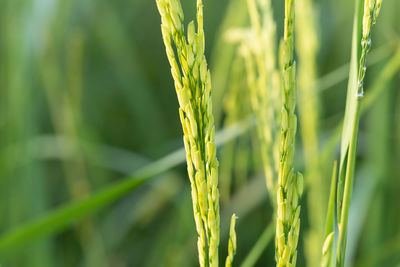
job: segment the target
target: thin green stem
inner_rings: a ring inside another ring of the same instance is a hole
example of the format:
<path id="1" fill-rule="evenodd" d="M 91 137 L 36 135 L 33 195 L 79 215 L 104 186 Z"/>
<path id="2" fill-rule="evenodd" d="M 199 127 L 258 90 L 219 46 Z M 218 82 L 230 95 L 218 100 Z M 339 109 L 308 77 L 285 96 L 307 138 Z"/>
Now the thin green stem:
<path id="1" fill-rule="evenodd" d="M 332 266 L 333 252 L 334 248 L 333 244 L 333 240 L 335 227 L 334 225 L 335 221 L 335 201 L 336 187 L 337 179 L 336 181 L 337 173 L 337 161 L 335 161 L 332 173 L 331 181 L 330 194 L 326 219 L 324 239 L 324 243 L 322 249 L 321 267 L 328 267 Z"/>
<path id="2" fill-rule="evenodd" d="M 356 159 L 356 155 L 358 135 L 358 130 L 360 115 L 360 98 L 357 98 L 356 105 L 356 116 L 354 121 L 352 135 L 349 148 L 348 155 L 348 160 L 346 170 L 346 176 L 344 188 L 342 214 L 339 225 L 339 232 L 337 252 L 336 265 L 342 267 L 344 266 L 346 244 L 347 232 L 348 220 L 350 204 L 354 178 L 354 172 Z"/>
<path id="3" fill-rule="evenodd" d="M 341 172 L 339 183 L 338 198 L 338 209 L 339 233 L 336 262 L 336 266 L 344 267 L 345 258 L 348 220 L 351 196 L 353 187 L 357 145 L 359 123 L 361 111 L 361 100 L 364 94 L 364 80 L 366 73 L 366 58 L 371 46 L 371 25 L 375 22 L 381 6 L 381 1 L 371 0 L 364 0 L 364 6 L 361 5 L 361 1 L 356 1 L 356 7 L 354 25 L 351 75 L 349 84 L 348 97 L 346 108 L 347 122 L 345 119 L 344 138 L 344 148 L 342 145 Z M 346 161 L 346 168 L 344 177 L 342 170 Z M 344 178 L 344 190 L 342 194 L 343 179 Z M 347 152 L 347 142 L 350 144 Z M 359 37 L 362 31 L 362 37 Z M 350 138 L 347 137 L 350 133 Z"/>

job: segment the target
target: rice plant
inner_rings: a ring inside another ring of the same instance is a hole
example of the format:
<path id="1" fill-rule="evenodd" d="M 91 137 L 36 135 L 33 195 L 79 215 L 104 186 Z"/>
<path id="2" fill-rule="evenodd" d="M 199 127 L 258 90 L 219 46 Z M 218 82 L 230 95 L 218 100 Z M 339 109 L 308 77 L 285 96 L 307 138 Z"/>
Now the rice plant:
<path id="1" fill-rule="evenodd" d="M 296 64 L 293 57 L 294 49 L 294 17 L 295 19 L 294 1 L 285 1 L 284 36 L 280 45 L 280 63 L 282 71 L 282 79 L 283 89 L 281 123 L 281 131 L 280 162 L 278 178 L 277 200 L 277 204 L 276 245 L 276 258 L 277 266 L 296 266 L 297 256 L 297 244 L 299 239 L 300 229 L 300 209 L 299 200 L 303 191 L 303 177 L 301 173 L 295 173 L 294 168 L 294 160 L 295 140 L 297 125 L 297 118 L 294 113 L 296 101 L 295 75 L 296 71 Z"/>
<path id="2" fill-rule="evenodd" d="M 198 249 L 200 266 L 218 266 L 218 254 L 220 225 L 218 179 L 218 162 L 216 158 L 215 133 L 214 118 L 212 114 L 211 89 L 210 73 L 207 69 L 207 64 L 204 54 L 205 44 L 203 26 L 203 4 L 201 0 L 197 1 L 197 33 L 193 21 L 189 23 L 187 31 L 187 40 L 184 35 L 183 12 L 179 0 L 166 1 L 158 0 L 157 4 L 161 17 L 163 38 L 169 62 L 171 66 L 171 72 L 175 82 L 175 86 L 180 106 L 179 111 L 184 134 L 184 140 L 189 177 L 191 184 L 194 217 L 198 236 Z M 229 255 L 226 262 L 226 266 L 231 266 L 236 248 L 236 240 L 233 225 L 229 244 Z M 177 56 L 181 67 L 180 69 L 170 40 L 173 40 L 177 50 Z M 235 225 L 235 217 L 233 215 L 231 224 Z"/>
<path id="3" fill-rule="evenodd" d="M 235 28 L 231 29 L 226 32 L 226 39 L 230 42 L 237 44 L 237 53 L 243 58 L 247 84 L 247 95 L 249 96 L 251 109 L 256 116 L 257 122 L 257 139 L 260 145 L 260 151 L 266 182 L 266 186 L 272 202 L 276 200 L 275 193 L 277 185 L 278 161 L 278 157 L 279 147 L 277 119 L 279 116 L 280 105 L 279 104 L 281 94 L 280 89 L 279 72 L 276 65 L 275 47 L 276 35 L 276 27 L 273 18 L 270 1 L 262 1 L 260 4 L 253 0 L 248 0 L 247 4 L 249 15 L 251 19 L 251 24 L 249 28 Z"/>
<path id="4" fill-rule="evenodd" d="M 400 180 L 400 127 L 400 44 L 399 1 L 364 0 L 344 1 L 296 0 L 236 0 L 218 1 L 202 0 L 60 1 L 3 0 L 0 5 L 0 199 L 0 266 L 54 267 L 192 266 L 215 267 L 293 266 L 354 267 L 400 266 L 400 215 L 398 211 Z"/>
<path id="5" fill-rule="evenodd" d="M 382 1 L 366 0 L 364 2 L 358 1 L 356 9 L 353 36 L 353 48 L 351 72 L 350 74 L 348 94 L 349 99 L 347 103 L 351 105 L 348 110 L 351 112 L 346 123 L 345 117 L 344 128 L 342 143 L 341 160 L 339 175 L 337 199 L 338 199 L 337 216 L 339 232 L 338 237 L 338 243 L 336 255 L 336 266 L 344 266 L 347 234 L 348 220 L 352 190 L 354 178 L 354 174 L 358 133 L 360 114 L 360 102 L 364 95 L 364 82 L 366 71 L 366 57 L 371 47 L 371 24 L 375 23 L 381 7 Z M 359 18 L 359 14 L 363 9 L 362 24 Z M 345 156 L 347 163 L 344 168 L 344 162 Z M 359 38 L 359 31 L 362 35 L 360 42 Z M 358 51 L 361 44 L 361 52 Z"/>

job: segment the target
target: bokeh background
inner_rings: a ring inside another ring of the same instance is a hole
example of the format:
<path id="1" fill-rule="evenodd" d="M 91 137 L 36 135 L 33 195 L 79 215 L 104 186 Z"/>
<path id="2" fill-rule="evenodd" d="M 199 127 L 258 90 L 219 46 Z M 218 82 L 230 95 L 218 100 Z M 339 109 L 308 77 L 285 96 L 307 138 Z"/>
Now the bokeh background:
<path id="1" fill-rule="evenodd" d="M 137 266 L 197 266 L 197 253 L 189 185 L 182 150 L 182 132 L 178 114 L 178 105 L 161 36 L 160 19 L 154 0 L 0 0 L 0 265 L 4 267 Z M 392 60 L 399 51 L 400 5 L 399 0 L 384 0 L 381 16 L 373 32 L 373 44 L 365 89 L 378 87 L 379 92 L 362 115 L 348 247 L 348 266 L 400 266 L 400 93 L 399 60 Z M 218 131 L 223 130 L 219 152 L 221 196 L 221 260 L 225 257 L 230 214 L 235 211 L 239 217 L 237 224 L 238 248 L 235 265 L 239 267 L 272 219 L 272 209 L 268 201 L 254 127 L 238 130 L 227 111 L 237 106 L 235 119 L 242 122 L 251 113 L 246 96 L 243 69 L 233 70 L 236 49 L 223 38 L 227 29 L 249 25 L 245 0 L 204 1 L 206 51 L 213 82 L 214 111 Z M 339 141 L 329 142 L 343 121 L 351 45 L 352 17 L 355 1 L 341 0 L 336 1 L 320 0 L 313 2 L 316 11 L 319 49 L 317 60 L 317 85 L 320 153 L 323 184 L 320 189 L 323 208 L 328 200 L 330 177 L 333 161 L 339 154 Z M 301 239 L 299 243 L 298 266 L 307 266 L 302 238 L 309 228 L 308 217 L 313 211 L 307 208 L 307 191 L 303 202 Z M 274 266 L 274 240 L 262 248 L 262 253 L 255 266 Z M 284 1 L 273 1 L 278 36 L 282 35 Z M 302 138 L 298 138 L 295 163 L 304 171 Z M 183 4 L 187 22 L 194 18 L 195 2 L 185 0 Z M 243 96 L 233 100 L 228 93 L 233 81 L 243 88 Z M 323 225 L 326 211 L 318 215 Z M 128 182 L 139 178 L 140 183 Z"/>

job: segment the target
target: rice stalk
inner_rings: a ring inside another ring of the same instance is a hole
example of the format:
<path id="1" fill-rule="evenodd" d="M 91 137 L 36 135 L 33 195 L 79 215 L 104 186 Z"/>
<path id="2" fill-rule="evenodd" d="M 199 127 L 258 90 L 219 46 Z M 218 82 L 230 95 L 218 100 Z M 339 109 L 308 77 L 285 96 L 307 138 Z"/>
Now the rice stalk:
<path id="1" fill-rule="evenodd" d="M 276 242 L 275 254 L 277 266 L 295 266 L 297 258 L 297 246 L 300 228 L 300 205 L 298 203 L 303 191 L 303 177 L 301 173 L 295 174 L 293 165 L 295 144 L 295 139 L 297 124 L 297 119 L 294 113 L 296 101 L 295 80 L 295 74 L 296 64 L 293 57 L 294 35 L 293 36 L 294 24 L 294 0 L 285 0 L 284 36 L 280 46 L 280 62 L 282 71 L 283 95 L 282 99 L 281 130 L 280 164 L 278 180 L 277 197 L 277 211 L 276 234 L 275 242 Z"/>
<path id="2" fill-rule="evenodd" d="M 245 64 L 250 97 L 252 101 L 251 101 L 253 110 L 255 111 L 258 122 L 256 126 L 257 130 L 258 142 L 259 142 L 262 161 L 262 163 L 266 180 L 266 184 L 272 203 L 274 203 L 275 197 L 274 197 L 276 185 L 276 182 L 274 182 L 274 169 L 273 163 L 271 160 L 272 135 L 271 131 L 270 122 L 263 112 L 266 109 L 264 105 L 259 102 L 259 92 L 263 92 L 266 88 L 263 86 L 261 89 L 258 85 L 258 78 L 256 72 L 257 68 L 253 57 L 247 47 L 243 46 L 241 48 L 241 53 L 245 59 Z"/>
<path id="3" fill-rule="evenodd" d="M 364 80 L 366 72 L 366 57 L 371 47 L 371 25 L 375 23 L 380 11 L 382 0 L 364 0 L 364 10 L 359 0 L 357 3 L 355 18 L 355 25 L 353 39 L 354 44 L 352 58 L 354 58 L 353 69 L 357 72 L 353 73 L 353 79 L 349 81 L 349 91 L 355 92 L 355 95 L 347 95 L 354 99 L 347 102 L 354 105 L 352 115 L 344 126 L 345 133 L 344 138 L 350 135 L 348 150 L 341 151 L 342 154 L 339 179 L 344 179 L 344 188 L 343 181 L 339 180 L 338 187 L 338 214 L 339 230 L 338 243 L 336 255 L 336 266 L 344 266 L 346 247 L 347 231 L 350 202 L 354 178 L 354 174 L 357 143 L 361 101 L 364 95 Z M 358 14 L 362 14 L 363 9 L 362 23 L 357 28 Z M 359 55 L 354 47 L 359 47 L 359 42 L 361 43 L 361 50 Z M 345 172 L 342 168 L 342 162 L 344 165 L 344 158 L 347 158 Z M 359 41 L 357 31 L 361 33 L 361 42 Z M 356 81 L 355 85 L 351 84 Z M 360 56 L 357 58 L 354 56 Z"/>
<path id="4" fill-rule="evenodd" d="M 227 38 L 229 41 L 239 43 L 239 54 L 244 58 L 251 107 L 257 118 L 257 132 L 266 184 L 272 203 L 275 203 L 276 181 L 278 166 L 278 160 L 279 154 L 277 138 L 277 126 L 275 122 L 280 108 L 277 104 L 280 98 L 279 73 L 276 66 L 276 47 L 275 43 L 276 39 L 276 29 L 271 6 L 271 1 L 267 0 L 261 1 L 247 0 L 247 4 L 251 23 L 251 27 L 244 29 L 234 29 L 227 32 Z"/>
<path id="5" fill-rule="evenodd" d="M 194 216 L 198 238 L 197 242 L 200 266 L 218 267 L 218 253 L 220 230 L 218 179 L 218 161 L 216 157 L 215 132 L 214 119 L 212 112 L 211 87 L 211 79 L 204 53 L 205 43 L 203 24 L 203 5 L 201 0 L 197 0 L 197 33 L 193 21 L 187 26 L 187 37 L 185 37 L 183 24 L 184 14 L 179 0 L 156 0 L 162 23 L 161 27 L 163 39 L 174 82 L 180 108 L 179 112 L 184 134 L 184 142 L 186 153 L 187 168 L 191 186 Z M 172 45 L 173 43 L 176 49 L 176 54 Z"/>

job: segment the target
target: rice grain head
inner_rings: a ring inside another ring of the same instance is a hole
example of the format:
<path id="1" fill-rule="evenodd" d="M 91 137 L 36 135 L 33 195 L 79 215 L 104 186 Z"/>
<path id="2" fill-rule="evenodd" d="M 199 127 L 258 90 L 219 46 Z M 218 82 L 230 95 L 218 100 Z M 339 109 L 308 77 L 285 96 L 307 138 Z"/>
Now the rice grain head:
<path id="1" fill-rule="evenodd" d="M 296 64 L 293 57 L 293 48 L 294 44 L 293 40 L 294 12 L 294 0 L 285 0 L 284 37 L 280 46 L 280 62 L 282 71 L 283 97 L 281 120 L 281 135 L 280 158 L 280 164 L 278 180 L 277 197 L 276 247 L 275 251 L 277 266 L 281 267 L 292 266 L 296 266 L 297 252 L 297 245 L 299 237 L 300 225 L 300 209 L 299 200 L 303 191 L 303 175 L 300 173 L 295 173 L 293 166 L 295 139 L 297 124 L 297 119 L 294 113 L 295 109 L 296 94 L 295 89 L 295 74 Z"/>
<path id="2" fill-rule="evenodd" d="M 228 255 L 225 262 L 225 267 L 231 267 L 233 262 L 234 257 L 236 253 L 237 244 L 237 240 L 235 229 L 236 218 L 237 220 L 236 214 L 233 214 L 231 218 L 230 229 L 230 234 L 228 244 Z"/>
<path id="3" fill-rule="evenodd" d="M 372 24 L 375 24 L 381 8 L 382 0 L 365 0 L 364 3 L 363 26 L 361 44 L 361 52 L 359 68 L 358 77 L 358 87 L 357 96 L 362 97 L 364 93 L 364 80 L 366 72 L 366 57 L 371 48 L 371 28 Z"/>
<path id="4" fill-rule="evenodd" d="M 218 267 L 218 253 L 220 228 L 218 177 L 218 161 L 216 157 L 215 132 L 214 119 L 212 112 L 211 89 L 211 79 L 204 53 L 205 43 L 203 24 L 203 5 L 201 0 L 197 0 L 197 32 L 194 21 L 190 22 L 187 28 L 187 37 L 185 37 L 183 24 L 184 16 L 181 5 L 180 0 L 156 0 L 162 23 L 161 26 L 163 39 L 174 82 L 179 104 L 179 113 L 184 135 L 184 142 L 186 153 L 187 169 L 190 181 L 194 216 L 198 238 L 197 242 L 200 266 Z M 174 50 L 173 45 L 175 46 L 176 54 Z"/>
<path id="5" fill-rule="evenodd" d="M 226 36 L 228 41 L 239 44 L 238 52 L 244 59 L 247 78 L 248 92 L 250 99 L 251 108 L 255 114 L 257 119 L 257 140 L 260 145 L 261 156 L 267 187 L 271 201 L 275 207 L 278 164 L 276 162 L 279 157 L 277 137 L 277 126 L 276 124 L 277 110 L 281 108 L 276 105 L 279 101 L 279 74 L 276 64 L 275 42 L 276 38 L 276 27 L 273 17 L 271 2 L 270 0 L 257 1 L 253 0 L 247 0 L 247 4 L 251 25 L 248 29 L 232 29 L 227 32 Z"/>

